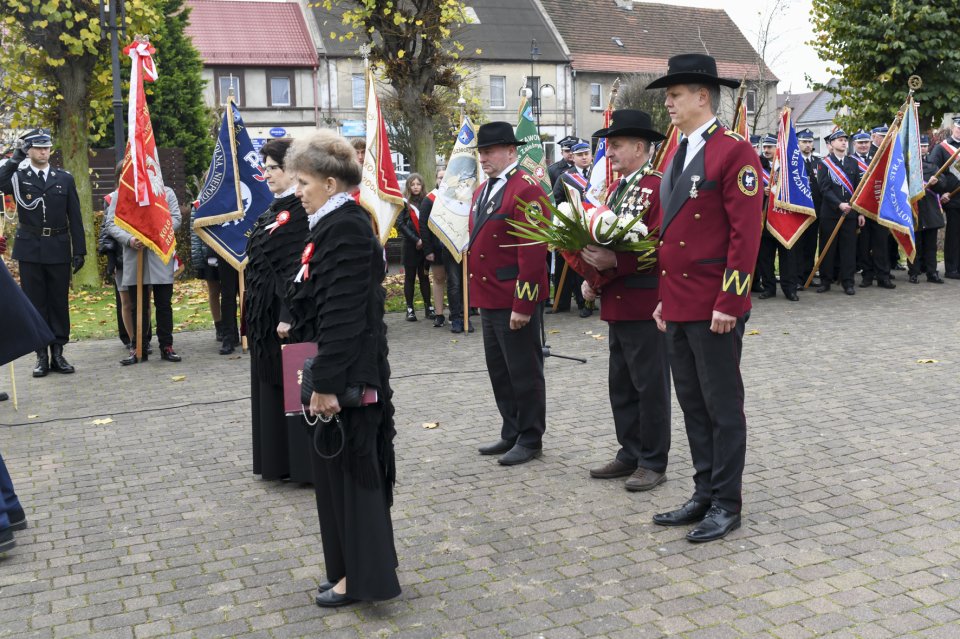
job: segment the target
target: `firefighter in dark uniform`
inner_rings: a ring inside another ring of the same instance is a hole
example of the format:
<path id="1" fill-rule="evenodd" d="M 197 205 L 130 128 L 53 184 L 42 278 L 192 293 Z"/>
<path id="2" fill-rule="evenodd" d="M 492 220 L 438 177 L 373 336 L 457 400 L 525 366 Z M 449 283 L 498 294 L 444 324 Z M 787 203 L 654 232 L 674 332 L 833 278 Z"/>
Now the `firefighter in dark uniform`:
<path id="1" fill-rule="evenodd" d="M 887 244 L 887 257 L 891 270 L 907 270 L 900 262 L 900 247 L 892 233 L 888 230 L 885 237 Z M 874 128 L 870 131 L 871 136 L 870 157 L 872 158 L 877 152 L 889 130 L 886 124 Z M 895 280 L 895 277 L 890 278 Z"/>
<path id="2" fill-rule="evenodd" d="M 548 167 L 548 175 L 550 180 L 551 188 L 555 185 L 561 174 L 574 165 L 573 160 L 572 150 L 573 145 L 580 141 L 576 136 L 566 136 L 557 143 L 561 150 L 561 158 Z"/>
<path id="3" fill-rule="evenodd" d="M 788 301 L 800 301 L 797 293 L 796 252 L 785 247 L 769 230 L 764 223 L 758 258 L 756 276 L 762 281 L 763 289 L 759 296 L 761 300 L 775 297 L 777 281 L 775 263 L 778 258 L 780 288 Z M 763 155 L 759 158 L 763 169 L 769 173 L 772 169 L 772 163 L 778 139 L 772 134 L 763 135 L 761 146 Z M 766 213 L 769 196 L 769 184 L 764 188 L 764 210 Z"/>
<path id="4" fill-rule="evenodd" d="M 674 125 L 684 134 L 661 182 L 660 201 L 663 213 L 658 250 L 661 270 L 659 300 L 653 316 L 659 328 L 665 331 L 677 399 L 683 412 L 694 470 L 694 495 L 680 508 L 653 516 L 654 524 L 669 526 L 696 525 L 685 537 L 693 543 L 720 539 L 741 525 L 742 481 L 746 449 L 746 420 L 744 412 L 744 387 L 740 370 L 742 341 L 751 306 L 750 284 L 759 249 L 762 219 L 762 188 L 759 159 L 747 140 L 719 125 L 714 110 L 719 101 L 721 85 L 736 89 L 741 81 L 718 78 L 715 59 L 705 54 L 682 54 L 669 59 L 667 75 L 652 82 L 647 88 L 666 88 L 665 104 Z"/>
<path id="5" fill-rule="evenodd" d="M 546 399 L 541 338 L 541 304 L 548 296 L 548 285 L 545 244 L 517 245 L 507 219 L 526 220 L 517 201 L 536 203 L 546 195 L 538 182 L 518 169 L 517 146 L 523 144 L 516 139 L 513 127 L 508 122 L 491 122 L 481 126 L 476 135 L 481 166 L 488 179 L 475 191 L 470 216 L 470 241 L 467 256 L 469 299 L 480 311 L 486 364 L 503 424 L 498 442 L 479 448 L 482 455 L 502 455 L 498 462 L 503 465 L 521 464 L 540 456 L 545 428 Z"/>
<path id="6" fill-rule="evenodd" d="M 73 176 L 67 171 L 51 167 L 49 163 L 52 141 L 49 130 L 36 129 L 23 136 L 11 159 L 0 165 L 0 191 L 14 196 L 17 206 L 18 224 L 12 257 L 19 261 L 21 287 L 55 335 L 49 349 L 49 356 L 46 348 L 38 350 L 33 377 L 44 377 L 51 370 L 62 373 L 74 373 L 74 367 L 63 357 L 63 346 L 69 341 L 70 325 L 68 296 L 71 273 L 77 273 L 83 265 L 86 248 L 78 194 Z"/>
<path id="7" fill-rule="evenodd" d="M 941 178 L 933 178 L 933 174 L 940 168 L 927 160 L 927 152 L 929 148 L 929 137 L 923 134 L 920 139 L 921 145 L 921 157 L 923 157 L 923 172 L 926 185 L 925 196 L 918 202 L 917 209 L 918 214 L 915 234 L 916 256 L 914 261 L 908 264 L 909 283 L 919 283 L 919 273 L 924 272 L 929 283 L 943 284 L 944 280 L 939 275 L 937 267 L 937 236 L 939 229 L 946 225 L 940 199 L 943 189 Z"/>
<path id="8" fill-rule="evenodd" d="M 813 152 L 814 142 L 814 134 L 809 128 L 797 132 L 798 145 L 803 156 L 806 170 L 809 180 L 815 211 L 819 216 L 821 198 L 817 178 L 820 167 L 820 156 Z M 811 225 L 804 231 L 795 248 L 797 252 L 797 266 L 799 282 L 801 286 L 806 282 L 815 264 L 818 240 L 818 233 L 819 225 L 816 217 Z"/>
<path id="9" fill-rule="evenodd" d="M 818 181 L 821 194 L 820 227 L 820 249 L 822 254 L 826 243 L 840 219 L 844 220 L 834 241 L 826 252 L 820 266 L 821 284 L 817 289 L 817 293 L 824 293 L 830 290 L 834 277 L 834 262 L 839 261 L 839 279 L 846 295 L 855 295 L 854 281 L 857 247 L 856 230 L 863 227 L 866 218 L 853 210 L 849 202 L 863 174 L 857 162 L 846 154 L 848 143 L 848 136 L 843 130 L 839 129 L 824 138 L 831 150 L 822 160 Z"/>
<path id="10" fill-rule="evenodd" d="M 893 237 L 888 229 L 867 217 L 858 237 L 858 262 L 862 276 L 860 287 L 865 288 L 872 286 L 875 279 L 880 288 L 894 289 L 896 285 L 891 281 L 891 262 L 897 259 L 891 255 L 899 256 L 899 247 L 895 248 L 895 253 L 890 252 L 889 240 Z M 861 171 L 865 173 L 876 152 L 872 150 L 870 136 L 864 132 L 858 132 L 852 136 L 854 151 L 851 157 L 857 162 Z M 879 130 L 886 134 L 886 127 L 878 127 L 872 131 L 875 135 Z"/>
<path id="11" fill-rule="evenodd" d="M 586 281 L 582 286 L 586 298 L 602 297 L 601 318 L 609 323 L 609 367 L 608 384 L 615 431 L 620 448 L 613 460 L 602 466 L 590 470 L 591 477 L 602 479 L 626 477 L 625 488 L 630 491 L 651 490 L 665 481 L 671 433 L 670 380 L 665 336 L 658 329 L 652 315 L 658 301 L 659 266 L 643 264 L 641 254 L 623 251 L 615 252 L 606 248 L 590 245 L 581 252 L 582 258 L 608 280 L 596 291 Z M 654 130 L 650 116 L 639 110 L 624 109 L 612 112 L 610 127 L 596 132 L 593 137 L 606 138 L 608 160 L 621 179 L 610 188 L 607 204 L 619 217 L 629 220 L 641 215 L 643 224 L 653 233 L 662 224 L 659 197 L 661 175 L 651 169 L 649 162 L 654 143 L 665 139 L 662 134 Z"/>
<path id="12" fill-rule="evenodd" d="M 948 170 L 943 172 L 938 178 L 943 192 L 941 200 L 946 220 L 944 240 L 944 251 L 945 279 L 960 279 L 960 196 L 952 198 L 946 196 L 960 186 L 960 169 L 956 163 Z M 960 148 L 960 116 L 953 118 L 951 135 L 932 148 L 927 156 L 927 160 L 939 169 L 944 166 L 954 152 Z"/>

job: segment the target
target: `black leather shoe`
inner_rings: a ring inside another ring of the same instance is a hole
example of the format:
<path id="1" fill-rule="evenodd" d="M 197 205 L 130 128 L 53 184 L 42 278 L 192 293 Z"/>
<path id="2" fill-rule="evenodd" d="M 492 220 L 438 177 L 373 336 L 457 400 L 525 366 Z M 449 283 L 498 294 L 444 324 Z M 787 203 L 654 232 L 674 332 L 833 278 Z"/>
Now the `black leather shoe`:
<path id="1" fill-rule="evenodd" d="M 851 296 L 856 294 L 856 292 L 855 288 L 851 285 L 844 287 L 844 293 Z"/>
<path id="2" fill-rule="evenodd" d="M 936 273 L 927 276 L 927 282 L 939 284 L 943 284 L 944 280 Z"/>
<path id="3" fill-rule="evenodd" d="M 0 392 L 0 402 L 9 400 L 9 395 L 5 392 Z"/>
<path id="4" fill-rule="evenodd" d="M 37 358 L 32 375 L 36 378 L 45 377 L 49 371 L 49 357 L 45 349 L 42 351 L 37 351 Z"/>
<path id="5" fill-rule="evenodd" d="M 232 338 L 230 336 L 226 336 L 222 342 L 219 351 L 218 351 L 220 355 L 228 355 L 233 353 L 235 349 L 235 345 Z"/>
<path id="6" fill-rule="evenodd" d="M 799 297 L 797 293 L 798 292 L 793 291 L 791 292 L 785 292 L 784 294 L 787 300 L 797 302 L 795 301 L 799 301 Z"/>
<path id="7" fill-rule="evenodd" d="M 161 348 L 161 359 L 172 362 L 178 362 L 182 361 L 182 357 L 177 354 L 174 350 L 172 346 L 167 346 Z"/>
<path id="8" fill-rule="evenodd" d="M 775 291 L 771 292 L 772 291 L 763 290 L 758 297 L 762 300 L 772 298 L 776 296 L 776 295 Z"/>
<path id="9" fill-rule="evenodd" d="M 862 288 L 867 288 L 872 286 L 873 285 L 873 281 L 872 279 L 868 279 L 864 278 L 861 282 L 859 286 Z"/>
<path id="10" fill-rule="evenodd" d="M 52 345 L 51 347 L 50 370 L 63 374 L 71 374 L 75 372 L 75 368 L 63 357 L 63 349 L 62 345 Z"/>
<path id="11" fill-rule="evenodd" d="M 130 349 L 128 357 L 124 358 L 120 362 L 122 366 L 127 366 L 136 364 L 140 361 L 137 357 L 135 347 Z M 148 358 L 145 354 L 144 359 Z"/>
<path id="12" fill-rule="evenodd" d="M 451 320 L 450 332 L 456 334 L 463 333 L 464 330 L 463 325 L 463 321 L 458 319 L 453 319 L 455 320 Z"/>
<path id="13" fill-rule="evenodd" d="M 914 284 L 918 284 L 919 283 L 919 279 L 917 275 L 910 275 L 908 279 L 909 282 Z"/>
<path id="14" fill-rule="evenodd" d="M 336 582 L 326 581 L 320 583 L 318 587 L 318 595 L 332 589 L 336 584 Z"/>
<path id="15" fill-rule="evenodd" d="M 879 288 L 890 289 L 895 289 L 896 285 L 892 281 L 884 280 L 880 280 L 877 284 Z"/>
<path id="16" fill-rule="evenodd" d="M 523 464 L 541 456 L 542 449 L 528 448 L 516 443 L 508 452 L 498 459 L 498 463 L 502 465 L 509 466 Z"/>
<path id="17" fill-rule="evenodd" d="M 8 511 L 9 529 L 13 531 L 21 531 L 27 528 L 27 522 L 24 510 L 21 508 Z"/>
<path id="18" fill-rule="evenodd" d="M 507 452 L 514 447 L 514 442 L 507 440 L 501 439 L 496 442 L 485 446 L 481 446 L 478 450 L 481 455 L 501 455 Z"/>
<path id="19" fill-rule="evenodd" d="M 830 291 L 832 285 L 828 282 L 824 282 L 826 283 L 822 283 L 816 290 L 816 293 L 824 293 Z"/>
<path id="20" fill-rule="evenodd" d="M 582 318 L 587 318 L 593 315 L 593 310 L 590 308 L 584 307 L 584 308 L 579 309 L 579 317 Z"/>
<path id="21" fill-rule="evenodd" d="M 434 316 L 434 320 L 433 327 L 438 328 L 443 327 L 445 323 L 445 318 L 443 314 L 439 314 Z M 462 333 L 462 328 L 461 331 Z"/>
<path id="22" fill-rule="evenodd" d="M 315 602 L 317 606 L 324 607 L 339 607 L 355 603 L 356 600 L 349 597 L 345 594 L 337 594 L 332 588 L 319 594 L 315 598 Z"/>
<path id="23" fill-rule="evenodd" d="M 655 524 L 663 526 L 681 526 L 699 522 L 702 520 L 710 508 L 710 503 L 701 503 L 691 499 L 678 509 L 668 512 L 655 514 L 652 519 Z"/>
<path id="24" fill-rule="evenodd" d="M 14 548 L 16 545 L 12 529 L 8 528 L 0 529 L 0 554 L 4 553 Z"/>
<path id="25" fill-rule="evenodd" d="M 686 535 L 687 540 L 693 543 L 699 543 L 711 541 L 723 538 L 732 531 L 740 527 L 741 523 L 740 513 L 729 511 L 713 505 L 700 523 Z"/>

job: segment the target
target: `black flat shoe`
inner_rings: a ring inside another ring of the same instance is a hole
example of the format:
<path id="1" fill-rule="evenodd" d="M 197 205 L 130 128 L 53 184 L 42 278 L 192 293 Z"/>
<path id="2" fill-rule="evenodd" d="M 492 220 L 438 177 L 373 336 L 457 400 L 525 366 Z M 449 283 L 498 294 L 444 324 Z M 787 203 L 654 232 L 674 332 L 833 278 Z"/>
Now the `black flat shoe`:
<path id="1" fill-rule="evenodd" d="M 852 285 L 850 286 L 844 287 L 844 293 L 851 296 L 856 294 L 856 291 Z"/>
<path id="2" fill-rule="evenodd" d="M 233 342 L 229 337 L 225 337 L 218 352 L 221 355 L 227 355 L 232 354 L 235 350 L 235 346 Z"/>
<path id="3" fill-rule="evenodd" d="M 21 531 L 27 529 L 27 521 L 24 510 L 20 509 L 12 510 L 8 511 L 9 529 L 13 531 Z"/>
<path id="4" fill-rule="evenodd" d="M 759 294 L 759 299 L 763 300 L 775 297 L 776 293 L 768 291 L 764 291 Z"/>
<path id="5" fill-rule="evenodd" d="M 867 288 L 872 286 L 873 285 L 873 281 L 869 279 L 865 279 L 863 280 L 862 280 L 859 286 L 862 288 Z"/>
<path id="6" fill-rule="evenodd" d="M 579 309 L 579 317 L 582 318 L 588 318 L 593 315 L 593 310 L 585 307 L 586 308 Z"/>
<path id="7" fill-rule="evenodd" d="M 528 448 L 516 443 L 508 452 L 498 459 L 498 463 L 502 465 L 509 466 L 523 464 L 541 456 L 542 449 Z"/>
<path id="8" fill-rule="evenodd" d="M 699 543 L 711 541 L 723 538 L 729 533 L 739 528 L 741 524 L 741 518 L 740 513 L 729 511 L 716 506 L 712 506 L 700 524 L 685 535 L 687 540 L 693 543 Z"/>
<path id="9" fill-rule="evenodd" d="M 824 293 L 830 291 L 831 287 L 831 283 L 823 283 L 816 289 L 816 293 Z"/>
<path id="10" fill-rule="evenodd" d="M 336 584 L 336 582 L 326 581 L 319 584 L 318 589 L 318 595 L 332 589 Z"/>
<path id="11" fill-rule="evenodd" d="M 927 275 L 927 282 L 931 283 L 942 284 L 945 282 L 938 274 L 934 273 L 933 275 Z"/>
<path id="12" fill-rule="evenodd" d="M 908 279 L 909 282 L 913 284 L 917 284 L 919 283 L 919 279 L 917 275 L 910 275 Z"/>
<path id="13" fill-rule="evenodd" d="M 664 513 L 655 514 L 652 519 L 655 524 L 663 526 L 681 526 L 699 522 L 703 519 L 710 508 L 710 503 L 701 503 L 691 499 L 678 509 Z"/>
<path id="14" fill-rule="evenodd" d="M 514 442 L 501 439 L 492 444 L 481 446 L 477 451 L 482 455 L 500 455 L 505 453 L 514 447 Z"/>
<path id="15" fill-rule="evenodd" d="M 799 301 L 799 297 L 797 293 L 795 292 L 790 292 L 788 293 L 784 293 L 785 296 L 787 300 L 795 302 Z"/>
<path id="16" fill-rule="evenodd" d="M 345 594 L 338 594 L 332 588 L 319 594 L 315 598 L 315 602 L 317 606 L 324 607 L 339 607 L 348 605 L 356 602 L 356 600 L 349 597 Z"/>
<path id="17" fill-rule="evenodd" d="M 878 281 L 877 285 L 881 288 L 888 289 L 896 289 L 896 285 L 892 281 L 885 280 L 881 281 Z"/>

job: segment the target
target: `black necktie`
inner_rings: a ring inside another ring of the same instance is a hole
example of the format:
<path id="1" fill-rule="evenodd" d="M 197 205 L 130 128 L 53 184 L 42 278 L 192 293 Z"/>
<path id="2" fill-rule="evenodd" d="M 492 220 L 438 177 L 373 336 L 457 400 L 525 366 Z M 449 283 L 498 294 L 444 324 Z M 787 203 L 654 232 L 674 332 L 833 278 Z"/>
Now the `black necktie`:
<path id="1" fill-rule="evenodd" d="M 493 177 L 488 180 L 487 186 L 477 206 L 477 216 L 482 215 L 492 195 L 495 185 L 499 179 L 499 177 Z"/>
<path id="2" fill-rule="evenodd" d="M 680 142 L 673 158 L 672 166 L 671 185 L 671 189 L 673 189 L 679 179 L 680 175 L 683 171 L 688 143 L 688 138 L 684 137 Z"/>
<path id="3" fill-rule="evenodd" d="M 44 171 L 39 171 L 38 175 L 42 186 L 45 186 L 46 180 L 46 172 Z"/>

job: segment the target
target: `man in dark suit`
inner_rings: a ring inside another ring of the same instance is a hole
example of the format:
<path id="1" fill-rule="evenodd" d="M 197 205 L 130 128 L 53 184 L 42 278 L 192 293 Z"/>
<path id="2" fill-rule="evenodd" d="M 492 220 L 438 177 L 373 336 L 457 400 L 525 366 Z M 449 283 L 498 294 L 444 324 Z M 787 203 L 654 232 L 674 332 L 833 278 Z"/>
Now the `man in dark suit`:
<path id="1" fill-rule="evenodd" d="M 960 196 L 951 199 L 948 194 L 960 186 L 960 165 L 954 163 L 949 170 L 943 172 L 938 179 L 943 193 L 940 197 L 945 216 L 944 253 L 945 279 L 960 279 Z M 955 151 L 960 148 L 960 115 L 953 119 L 951 135 L 932 148 L 927 157 L 928 161 L 939 169 L 945 165 Z"/>
<path id="2" fill-rule="evenodd" d="M 517 140 L 512 126 L 505 122 L 491 122 L 481 126 L 476 135 L 481 166 L 488 179 L 475 191 L 470 216 L 470 243 L 467 251 L 469 296 L 471 303 L 480 309 L 485 358 L 497 405 L 503 422 L 499 441 L 478 449 L 482 455 L 502 455 L 498 462 L 503 465 L 521 464 L 540 456 L 545 425 L 546 400 L 540 327 L 541 302 L 547 298 L 548 286 L 545 244 L 518 246 L 509 232 L 512 228 L 506 220 L 526 220 L 516 201 L 536 203 L 546 195 L 536 180 L 518 169 L 517 146 L 523 143 Z"/>
<path id="3" fill-rule="evenodd" d="M 647 491 L 664 482 L 670 444 L 670 381 L 665 337 L 657 328 L 652 316 L 657 304 L 658 265 L 645 266 L 639 253 L 614 251 L 591 244 L 581 252 L 582 259 L 610 280 L 595 291 L 587 281 L 582 285 L 585 298 L 602 297 L 601 318 L 609 323 L 609 391 L 615 429 L 620 448 L 614 460 L 589 472 L 592 477 L 602 479 L 626 477 L 625 488 L 631 491 Z M 592 134 L 606 139 L 607 159 L 621 178 L 609 191 L 607 205 L 621 217 L 629 220 L 641 215 L 643 225 L 652 231 L 661 225 L 661 209 L 659 203 L 660 174 L 652 171 L 649 163 L 653 143 L 663 140 L 664 136 L 653 129 L 651 117 L 642 111 L 625 109 L 612 112 L 611 126 Z"/>
<path id="4" fill-rule="evenodd" d="M 567 194 L 568 188 L 579 193 L 582 199 L 589 186 L 590 175 L 592 166 L 592 157 L 590 143 L 584 140 L 577 140 L 571 148 L 573 165 L 561 174 L 554 185 L 553 197 L 556 204 L 568 201 Z M 556 259 L 552 276 L 555 298 L 560 297 L 556 306 L 557 312 L 566 312 L 570 310 L 571 294 L 575 301 L 581 318 L 586 318 L 592 315 L 593 309 L 587 305 L 581 291 L 582 277 L 572 269 L 568 267 L 562 290 L 560 290 L 560 282 L 566 262 L 560 252 L 555 251 Z M 553 313 L 553 308 L 547 308 L 546 314 Z"/>
<path id="5" fill-rule="evenodd" d="M 821 284 L 816 293 L 823 293 L 830 290 L 834 275 L 834 261 L 839 261 L 839 279 L 846 295 L 855 295 L 854 283 L 857 249 L 856 229 L 864 226 L 865 218 L 854 211 L 849 202 L 863 174 L 857 162 L 846 154 L 848 143 L 848 136 L 843 130 L 839 129 L 824 138 L 831 150 L 822 160 L 818 181 L 821 194 L 820 227 L 820 251 L 824 252 L 826 242 L 842 218 L 842 224 L 833 244 L 828 249 L 820 267 Z"/>
<path id="6" fill-rule="evenodd" d="M 74 367 L 63 357 L 63 346 L 69 341 L 70 327 L 68 295 L 72 268 L 74 274 L 82 268 L 86 251 L 79 199 L 73 176 L 65 170 L 52 168 L 49 163 L 52 141 L 49 131 L 36 128 L 21 138 L 12 158 L 0 166 L 0 192 L 14 195 L 19 221 L 12 258 L 19 260 L 21 287 L 55 335 L 48 355 L 46 347 L 37 351 L 37 361 L 33 373 L 34 377 L 45 377 L 50 370 L 62 373 L 74 373 Z"/>
<path id="7" fill-rule="evenodd" d="M 659 246 L 660 274 L 659 303 L 653 315 L 660 329 L 665 331 L 677 398 L 682 409 L 695 472 L 693 497 L 678 509 L 653 516 L 654 524 L 669 526 L 697 524 L 686 536 L 691 543 L 720 539 L 741 525 L 741 489 L 746 447 L 746 424 L 740 360 L 744 330 L 751 306 L 750 284 L 759 249 L 762 218 L 762 186 L 758 155 L 748 141 L 721 126 L 715 115 L 722 85 L 736 89 L 740 81 L 718 78 L 715 59 L 705 54 L 682 54 L 669 59 L 667 75 L 652 82 L 647 88 L 666 88 L 665 105 L 673 123 L 684 134 L 662 180 L 659 197 L 663 213 Z"/>
<path id="8" fill-rule="evenodd" d="M 779 278 L 780 286 L 785 298 L 790 301 L 800 301 L 797 292 L 797 252 L 792 249 L 787 249 L 770 231 L 764 223 L 759 251 L 756 276 L 761 280 L 763 289 L 759 296 L 761 300 L 775 297 L 777 282 L 776 266 L 779 265 Z M 762 169 L 764 173 L 764 195 L 763 210 L 767 212 L 770 195 L 769 188 L 770 174 L 773 168 L 772 163 L 775 158 L 777 138 L 774 134 L 765 134 L 762 139 L 762 155 L 760 159 Z"/>
<path id="9" fill-rule="evenodd" d="M 571 147 L 580 140 L 575 136 L 566 136 L 557 143 L 561 151 L 561 158 L 552 164 L 548 166 L 548 175 L 550 180 L 551 188 L 555 185 L 561 174 L 574 165 Z"/>

